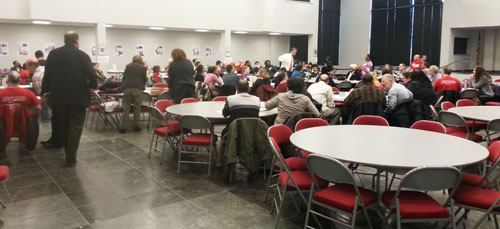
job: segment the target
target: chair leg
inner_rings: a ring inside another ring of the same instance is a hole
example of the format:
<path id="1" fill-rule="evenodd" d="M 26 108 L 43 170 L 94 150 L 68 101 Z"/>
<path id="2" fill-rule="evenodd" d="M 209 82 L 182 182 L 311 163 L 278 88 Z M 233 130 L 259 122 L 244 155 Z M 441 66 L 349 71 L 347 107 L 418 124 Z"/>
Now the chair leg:
<path id="1" fill-rule="evenodd" d="M 164 160 L 164 157 L 167 140 L 165 139 L 168 137 L 165 137 L 163 141 L 164 141 L 163 144 L 161 152 L 160 163 L 161 166 Z"/>
<path id="2" fill-rule="evenodd" d="M 150 148 L 149 151 L 148 158 L 150 158 L 153 146 L 153 140 L 154 140 L 156 135 L 154 133 L 151 138 Z"/>
<path id="3" fill-rule="evenodd" d="M 278 212 L 275 224 L 275 228 L 278 228 L 279 224 L 280 217 L 282 212 L 283 203 L 285 199 L 286 191 L 288 187 L 288 180 L 287 183 L 285 185 L 283 192 L 281 196 L 281 200 L 280 205 L 281 206 L 277 207 L 277 212 Z"/>
<path id="4" fill-rule="evenodd" d="M 304 227 L 304 229 L 306 229 L 308 225 L 309 217 L 310 214 L 314 214 L 309 212 L 311 211 L 311 209 L 313 193 L 314 185 L 314 183 L 312 183 L 311 186 L 309 198 L 307 207 L 306 216 Z"/>
<path id="5" fill-rule="evenodd" d="M 6 206 L 2 200 L 0 200 L 0 204 L 5 210 Z"/>
<path id="6" fill-rule="evenodd" d="M 274 167 L 274 156 L 272 162 L 273 162 L 270 169 L 268 179 L 267 186 L 266 190 L 264 203 L 268 202 L 267 201 L 267 198 L 269 193 L 271 181 L 273 171 Z"/>

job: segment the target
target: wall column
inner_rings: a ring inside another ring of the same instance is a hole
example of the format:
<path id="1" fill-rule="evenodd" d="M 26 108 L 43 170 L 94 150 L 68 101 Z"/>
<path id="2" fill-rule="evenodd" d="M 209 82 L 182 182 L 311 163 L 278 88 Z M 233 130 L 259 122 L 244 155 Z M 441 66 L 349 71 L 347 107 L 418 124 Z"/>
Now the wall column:
<path id="1" fill-rule="evenodd" d="M 484 51 L 482 63 L 483 67 L 488 71 L 493 70 L 494 63 L 494 59 L 496 47 L 495 48 L 496 33 L 495 29 L 487 29 L 489 30 L 485 30 L 484 47 Z"/>
<path id="2" fill-rule="evenodd" d="M 96 62 L 99 63 L 101 69 L 105 72 L 109 69 L 112 66 L 108 66 L 109 62 L 109 50 L 106 49 L 106 40 L 107 40 L 105 23 L 99 22 L 98 22 L 96 26 L 96 47 L 97 55 Z"/>
<path id="3" fill-rule="evenodd" d="M 221 52 L 221 60 L 226 63 L 228 64 L 233 62 L 232 58 L 233 54 L 233 51 L 231 47 L 231 30 L 227 29 L 221 32 L 221 46 L 220 44 Z"/>

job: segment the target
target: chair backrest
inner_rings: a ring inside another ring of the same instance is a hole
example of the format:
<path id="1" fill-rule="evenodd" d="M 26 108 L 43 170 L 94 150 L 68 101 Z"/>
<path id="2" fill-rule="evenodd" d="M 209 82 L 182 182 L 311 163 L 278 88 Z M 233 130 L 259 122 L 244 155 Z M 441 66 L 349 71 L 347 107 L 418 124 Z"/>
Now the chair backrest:
<path id="1" fill-rule="evenodd" d="M 419 167 L 409 171 L 402 179 L 399 187 L 398 191 L 402 188 L 412 189 L 416 190 L 425 191 L 435 191 L 447 189 L 454 188 L 458 186 L 461 180 L 461 174 L 459 170 L 453 167 Z"/>
<path id="2" fill-rule="evenodd" d="M 268 137 L 270 137 L 274 139 L 277 143 L 277 144 L 281 144 L 286 143 L 290 141 L 289 139 L 293 132 L 288 126 L 281 124 L 277 124 L 279 125 L 274 125 L 268 128 Z"/>
<path id="3" fill-rule="evenodd" d="M 479 95 L 479 91 L 480 90 L 476 89 L 468 88 L 470 89 L 466 89 L 461 92 L 460 93 L 460 98 L 465 99 L 470 99 L 477 98 Z"/>
<path id="4" fill-rule="evenodd" d="M 190 103 L 199 102 L 199 100 L 195 98 L 184 98 L 183 100 L 182 98 L 181 104 Z"/>
<path id="5" fill-rule="evenodd" d="M 445 102 L 441 103 L 441 109 L 442 111 L 446 111 L 451 108 L 453 108 L 456 106 L 451 102 L 447 101 L 443 101 Z"/>
<path id="6" fill-rule="evenodd" d="M 440 104 L 444 98 L 444 96 L 442 95 L 440 96 L 439 96 L 434 105 L 435 107 L 439 107 Z"/>
<path id="7" fill-rule="evenodd" d="M 352 87 L 352 86 L 351 82 L 347 81 L 342 81 L 344 82 L 340 82 L 338 85 L 339 90 L 342 91 L 349 91 Z"/>
<path id="8" fill-rule="evenodd" d="M 438 114 L 434 105 L 429 105 L 433 120 L 436 121 L 440 120 L 439 119 Z"/>
<path id="9" fill-rule="evenodd" d="M 437 115 L 439 115 L 439 119 L 441 122 L 442 123 L 448 126 L 460 127 L 464 127 L 467 129 L 467 133 L 468 131 L 467 125 L 464 119 L 460 116 L 454 113 L 446 111 L 442 111 Z"/>
<path id="10" fill-rule="evenodd" d="M 281 151 L 279 145 L 273 137 L 269 137 L 270 142 L 272 146 L 274 158 L 278 161 L 280 165 L 279 167 L 285 170 L 288 174 L 290 170 L 288 166 L 288 165 L 285 160 L 281 153 Z"/>
<path id="11" fill-rule="evenodd" d="M 489 121 L 487 126 L 487 130 L 488 132 L 491 131 L 500 132 L 500 119 L 496 119 Z"/>
<path id="12" fill-rule="evenodd" d="M 429 131 L 446 134 L 446 129 L 444 125 L 438 122 L 425 120 L 421 120 L 416 122 L 409 128 L 413 129 L 417 129 Z"/>
<path id="13" fill-rule="evenodd" d="M 492 163 L 496 163 L 499 160 L 500 156 L 500 141 L 495 141 L 497 142 L 493 142 L 488 148 L 489 152 L 488 160 Z M 492 165 L 492 168 L 493 170 L 494 168 L 495 165 Z"/>
<path id="14" fill-rule="evenodd" d="M 213 99 L 212 101 L 227 101 L 227 96 L 218 96 L 214 98 Z"/>
<path id="15" fill-rule="evenodd" d="M 336 159 L 330 157 L 314 154 L 310 154 L 306 159 L 306 164 L 309 172 L 317 176 L 318 177 L 333 183 L 342 183 L 355 184 L 354 178 L 352 174 L 348 168 L 341 162 Z"/>
<path id="16" fill-rule="evenodd" d="M 354 120 L 353 125 L 370 125 L 385 126 L 389 126 L 389 124 L 386 119 L 383 118 L 379 116 L 369 115 L 363 115 L 358 117 Z"/>
<path id="17" fill-rule="evenodd" d="M 169 86 L 168 85 L 167 83 L 156 83 L 152 86 L 155 87 L 165 88 Z"/>
<path id="18" fill-rule="evenodd" d="M 142 92 L 142 100 L 143 104 L 141 105 L 145 105 L 149 106 L 153 105 L 153 96 L 152 98 L 151 94 L 144 92 Z M 144 104 L 145 103 L 147 104 Z"/>
<path id="19" fill-rule="evenodd" d="M 171 94 L 169 91 L 164 91 L 166 92 L 162 92 L 158 97 L 158 100 L 170 100 L 172 99 Z"/>
<path id="20" fill-rule="evenodd" d="M 355 119 L 360 116 L 365 115 L 375 115 L 383 117 L 385 117 L 385 115 L 384 110 L 380 104 L 374 101 L 362 101 L 364 102 L 359 102 L 352 110 L 348 120 L 347 124 L 352 124 Z"/>
<path id="21" fill-rule="evenodd" d="M 339 88 L 335 87 L 332 87 L 332 92 L 340 92 Z"/>
<path id="22" fill-rule="evenodd" d="M 159 109 L 155 107 L 150 107 L 150 110 L 153 122 L 157 124 L 158 125 L 164 125 L 162 124 L 167 122 L 167 121 L 165 117 Z"/>
<path id="23" fill-rule="evenodd" d="M 328 126 L 329 124 L 328 122 L 320 118 L 305 118 L 298 121 L 295 128 L 295 131 L 299 131 L 303 129 L 314 127 L 323 126 Z"/>
<path id="24" fill-rule="evenodd" d="M 155 103 L 155 107 L 161 112 L 166 112 L 166 109 L 170 106 L 174 105 L 176 104 L 172 101 L 174 100 L 159 100 Z"/>
<path id="25" fill-rule="evenodd" d="M 476 106 L 476 105 L 473 100 L 469 99 L 461 99 L 456 102 L 456 107 L 471 106 Z"/>
<path id="26" fill-rule="evenodd" d="M 206 118 L 201 116 L 191 115 L 180 116 L 182 117 L 179 120 L 179 126 L 182 128 L 198 130 L 208 130 L 212 135 L 214 132 L 213 127 L 210 121 Z"/>

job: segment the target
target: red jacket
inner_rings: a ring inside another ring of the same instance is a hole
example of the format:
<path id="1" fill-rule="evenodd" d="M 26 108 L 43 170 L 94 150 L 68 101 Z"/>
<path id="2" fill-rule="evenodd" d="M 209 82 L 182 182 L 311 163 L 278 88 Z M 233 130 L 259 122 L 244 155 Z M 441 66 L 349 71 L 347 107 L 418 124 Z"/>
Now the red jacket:
<path id="1" fill-rule="evenodd" d="M 12 137 L 17 137 L 24 141 L 27 135 L 27 118 L 33 114 L 29 108 L 25 106 L 17 104 L 2 104 L 0 107 L 0 117 L 3 123 L 5 136 L 5 141 L 7 145 Z M 15 106 L 20 106 L 19 109 L 15 109 L 14 105 Z"/>

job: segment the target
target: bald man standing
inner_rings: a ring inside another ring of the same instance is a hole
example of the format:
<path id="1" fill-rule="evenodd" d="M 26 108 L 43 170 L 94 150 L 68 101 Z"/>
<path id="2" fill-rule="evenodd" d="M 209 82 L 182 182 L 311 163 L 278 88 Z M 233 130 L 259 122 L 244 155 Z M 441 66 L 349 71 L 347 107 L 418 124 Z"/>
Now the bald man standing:
<path id="1" fill-rule="evenodd" d="M 308 91 L 311 95 L 313 99 L 322 104 L 321 114 L 322 118 L 328 121 L 332 125 L 338 124 L 339 119 L 341 114 L 340 109 L 335 107 L 333 96 L 332 87 L 328 85 L 329 81 L 329 75 L 324 74 L 319 77 L 319 81 L 309 86 Z"/>

